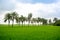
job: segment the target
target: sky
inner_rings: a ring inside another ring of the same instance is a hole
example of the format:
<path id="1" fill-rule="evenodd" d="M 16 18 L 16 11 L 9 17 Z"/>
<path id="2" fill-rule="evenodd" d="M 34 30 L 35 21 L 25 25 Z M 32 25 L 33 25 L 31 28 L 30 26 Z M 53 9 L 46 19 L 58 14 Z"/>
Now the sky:
<path id="1" fill-rule="evenodd" d="M 4 16 L 6 13 L 15 11 L 20 15 L 18 16 L 22 15 L 27 17 L 29 13 L 32 13 L 33 15 L 33 17 L 37 17 L 46 18 L 54 18 L 55 17 L 60 18 L 60 0 L 0 0 L 0 23 L 4 23 L 3 19 L 4 21 Z"/>

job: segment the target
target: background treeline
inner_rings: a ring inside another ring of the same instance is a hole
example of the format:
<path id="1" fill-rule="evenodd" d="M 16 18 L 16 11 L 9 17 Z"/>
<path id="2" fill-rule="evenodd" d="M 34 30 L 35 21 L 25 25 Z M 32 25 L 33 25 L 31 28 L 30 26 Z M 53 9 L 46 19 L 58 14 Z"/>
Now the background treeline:
<path id="1" fill-rule="evenodd" d="M 11 20 L 12 21 L 12 28 L 15 21 L 16 21 L 16 23 L 18 23 L 20 27 L 20 23 L 22 23 L 22 26 L 23 26 L 23 23 L 28 22 L 28 27 L 31 22 L 32 25 L 33 23 L 38 23 L 39 26 L 41 22 L 42 25 L 48 25 L 49 24 L 49 25 L 57 25 L 57 26 L 60 26 L 60 20 L 58 18 L 55 18 L 53 19 L 53 23 L 51 19 L 49 19 L 49 21 L 47 21 L 47 19 L 38 17 L 37 18 L 32 18 L 32 13 L 30 13 L 28 14 L 28 17 L 25 17 L 23 15 L 19 16 L 19 14 L 16 12 L 6 13 L 4 18 L 4 22 L 7 22 L 8 21 L 8 25 L 10 25 Z M 14 21 L 14 20 L 16 20 Z"/>

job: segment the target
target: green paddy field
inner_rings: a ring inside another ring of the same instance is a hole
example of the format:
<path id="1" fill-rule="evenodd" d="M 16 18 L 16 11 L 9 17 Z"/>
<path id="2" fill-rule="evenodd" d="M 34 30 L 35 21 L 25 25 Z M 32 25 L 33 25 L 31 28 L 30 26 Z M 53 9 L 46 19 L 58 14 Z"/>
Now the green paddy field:
<path id="1" fill-rule="evenodd" d="M 22 27 L 22 25 L 19 27 L 18 25 L 14 25 L 13 29 L 12 26 L 5 25 L 1 25 L 0 23 L 0 40 L 60 40 L 60 26 L 56 26 L 48 25 L 39 25 L 41 26 L 33 25 L 29 25 L 29 28 L 28 25 L 26 25 Z"/>

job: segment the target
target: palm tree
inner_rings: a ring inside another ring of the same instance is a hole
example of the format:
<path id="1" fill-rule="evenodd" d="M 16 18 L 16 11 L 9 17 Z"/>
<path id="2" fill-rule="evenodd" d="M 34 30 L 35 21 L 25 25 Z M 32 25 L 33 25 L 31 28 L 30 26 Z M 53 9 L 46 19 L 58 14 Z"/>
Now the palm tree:
<path id="1" fill-rule="evenodd" d="M 22 27 L 23 25 L 24 20 L 25 22 L 25 17 L 22 16 L 24 15 L 21 15 L 20 20 L 22 23 Z"/>
<path id="2" fill-rule="evenodd" d="M 26 21 L 27 23 L 27 17 L 24 17 L 24 26 Z"/>
<path id="3" fill-rule="evenodd" d="M 44 24 L 42 25 L 47 24 L 47 20 L 43 18 L 41 19 L 43 23 Z"/>
<path id="4" fill-rule="evenodd" d="M 34 24 L 36 25 L 37 18 L 36 20 L 36 18 L 32 18 L 32 22 L 36 23 Z"/>
<path id="5" fill-rule="evenodd" d="M 18 18 L 19 25 L 20 27 L 21 17 Z"/>
<path id="6" fill-rule="evenodd" d="M 49 20 L 49 24 L 51 24 L 52 23 L 50 18 Z"/>
<path id="7" fill-rule="evenodd" d="M 15 20 L 18 16 L 19 15 L 15 12 L 12 12 L 11 16 L 12 18 L 12 28 L 13 26 L 14 22 L 14 18 Z"/>
<path id="8" fill-rule="evenodd" d="M 39 22 L 42 22 L 42 20 L 39 16 L 37 19 L 38 25 L 39 27 Z"/>
<path id="9" fill-rule="evenodd" d="M 31 21 L 31 24 L 33 24 L 33 18 Z"/>
<path id="10" fill-rule="evenodd" d="M 12 14 L 8 13 L 5 15 L 4 22 L 8 21 L 8 27 L 10 25 L 11 15 Z"/>
<path id="11" fill-rule="evenodd" d="M 16 17 L 16 23 L 18 23 L 20 27 L 20 18 L 21 17 Z"/>
<path id="12" fill-rule="evenodd" d="M 28 27 L 29 25 L 32 17 L 32 13 L 29 13 L 28 16 Z"/>
<path id="13" fill-rule="evenodd" d="M 53 21 L 55 22 L 59 19 L 56 18 L 54 18 Z"/>

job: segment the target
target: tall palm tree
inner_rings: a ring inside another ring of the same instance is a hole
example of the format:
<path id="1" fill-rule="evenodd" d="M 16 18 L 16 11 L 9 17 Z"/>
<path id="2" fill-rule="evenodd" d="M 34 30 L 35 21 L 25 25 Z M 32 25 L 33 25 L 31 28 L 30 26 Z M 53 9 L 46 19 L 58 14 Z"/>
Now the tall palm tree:
<path id="1" fill-rule="evenodd" d="M 49 20 L 49 24 L 53 23 L 52 22 L 50 18 Z"/>
<path id="2" fill-rule="evenodd" d="M 28 26 L 29 26 L 31 18 L 32 18 L 32 13 L 29 13 L 28 16 Z"/>
<path id="3" fill-rule="evenodd" d="M 36 18 L 32 18 L 32 22 L 34 22 L 36 26 L 36 22 L 37 19 Z"/>
<path id="4" fill-rule="evenodd" d="M 54 18 L 53 21 L 55 22 L 59 19 L 56 18 Z"/>
<path id="5" fill-rule="evenodd" d="M 11 15 L 12 14 L 8 13 L 5 15 L 4 22 L 8 21 L 8 27 L 10 25 Z"/>
<path id="6" fill-rule="evenodd" d="M 21 15 L 20 20 L 22 23 L 22 27 L 23 25 L 24 20 L 25 22 L 25 17 L 22 16 L 24 15 Z"/>
<path id="7" fill-rule="evenodd" d="M 42 22 L 42 19 L 39 17 L 37 18 L 38 26 L 40 25 L 39 22 Z"/>
<path id="8" fill-rule="evenodd" d="M 16 17 L 16 23 L 18 23 L 20 27 L 20 18 L 21 17 Z"/>
<path id="9" fill-rule="evenodd" d="M 21 17 L 18 18 L 19 25 L 20 27 Z"/>
<path id="10" fill-rule="evenodd" d="M 24 26 L 26 21 L 27 23 L 27 17 L 24 17 Z"/>
<path id="11" fill-rule="evenodd" d="M 31 23 L 33 26 L 33 20 L 32 18 Z"/>
<path id="12" fill-rule="evenodd" d="M 15 19 L 18 17 L 18 14 L 15 12 L 13 12 L 11 13 L 12 21 L 12 26 L 13 28 L 14 20 Z"/>

